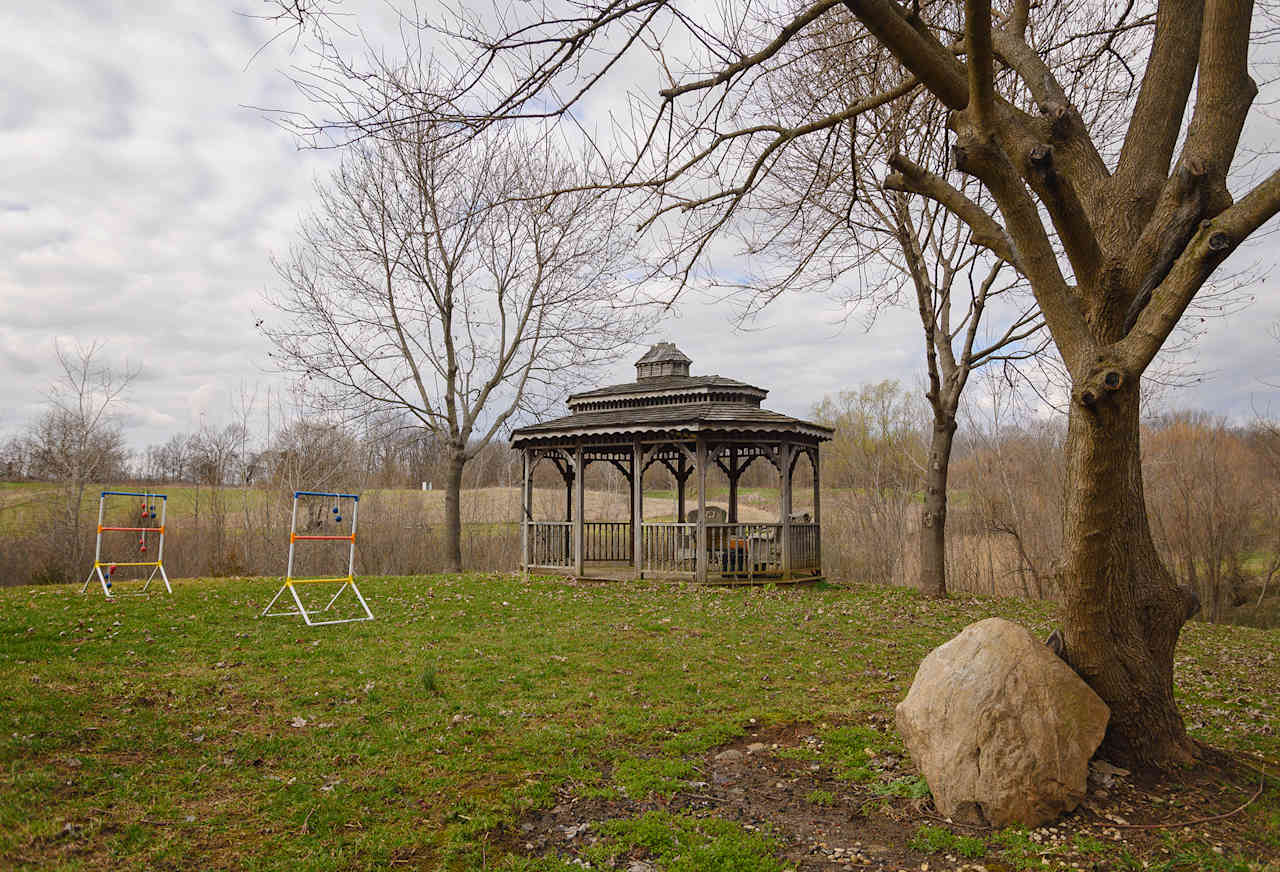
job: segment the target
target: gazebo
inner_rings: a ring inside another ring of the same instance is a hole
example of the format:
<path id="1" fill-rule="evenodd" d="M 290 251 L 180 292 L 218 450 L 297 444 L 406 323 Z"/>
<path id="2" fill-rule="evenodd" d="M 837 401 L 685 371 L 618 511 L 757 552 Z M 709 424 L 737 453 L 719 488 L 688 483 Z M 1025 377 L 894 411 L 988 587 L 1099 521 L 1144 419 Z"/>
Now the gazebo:
<path id="1" fill-rule="evenodd" d="M 690 376 L 691 360 L 671 343 L 658 343 L 636 362 L 637 380 L 569 396 L 567 416 L 517 429 L 511 441 L 523 456 L 522 519 L 522 569 L 599 578 L 685 578 L 708 583 L 754 583 L 815 580 L 821 577 L 819 466 L 819 443 L 831 439 L 832 429 L 761 408 L 767 390 L 717 375 Z M 592 462 L 610 463 L 630 484 L 630 521 L 585 519 L 585 471 Z M 758 460 L 772 465 L 779 476 L 777 522 L 740 521 L 738 480 Z M 553 464 L 565 482 L 565 519 L 549 520 L 534 518 L 533 471 L 543 460 Z M 656 463 L 668 469 L 675 483 L 675 508 L 673 521 L 644 521 L 643 474 Z M 793 482 L 800 459 L 807 458 L 812 477 L 812 512 L 793 513 Z M 727 508 L 708 503 L 708 472 L 717 467 L 728 480 Z M 686 512 L 686 483 L 696 475 L 697 510 Z"/>

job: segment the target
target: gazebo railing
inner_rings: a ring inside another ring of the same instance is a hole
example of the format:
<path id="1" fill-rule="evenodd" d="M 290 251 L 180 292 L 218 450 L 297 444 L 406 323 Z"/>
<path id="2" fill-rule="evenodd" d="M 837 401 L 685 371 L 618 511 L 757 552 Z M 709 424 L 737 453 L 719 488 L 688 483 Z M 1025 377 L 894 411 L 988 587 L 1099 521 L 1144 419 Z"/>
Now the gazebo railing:
<path id="1" fill-rule="evenodd" d="M 589 521 L 584 523 L 584 560 L 589 561 L 601 561 L 628 562 L 632 560 L 633 548 L 632 528 L 630 523 L 613 521 L 599 522 Z"/>
<path id="2" fill-rule="evenodd" d="M 790 527 L 790 549 L 791 567 L 793 571 L 806 570 L 819 571 L 821 566 L 820 533 L 820 525 L 812 523 L 804 524 L 793 523 Z"/>
<path id="3" fill-rule="evenodd" d="M 642 542 L 643 572 L 657 575 L 675 573 L 685 573 L 692 574 L 696 571 L 697 543 L 697 525 L 691 523 L 647 522 L 642 525 Z"/>
<path id="4" fill-rule="evenodd" d="M 707 574 L 736 579 L 784 575 L 784 535 L 788 537 L 790 563 L 788 575 L 821 572 L 820 524 L 791 523 L 788 529 L 779 523 L 737 523 L 733 524 L 706 524 Z M 698 571 L 697 523 L 647 522 L 642 527 L 641 571 L 648 577 L 667 575 L 692 576 Z M 574 564 L 574 523 L 569 521 L 529 521 L 528 526 L 526 565 L 535 568 L 570 569 Z M 628 521 L 583 522 L 584 562 L 633 562 L 632 526 Z"/>
<path id="5" fill-rule="evenodd" d="M 528 521 L 527 525 L 528 529 L 528 550 L 526 565 L 533 567 L 563 568 L 572 567 L 574 558 L 573 545 L 573 523 L 568 521 Z"/>
<path id="6" fill-rule="evenodd" d="M 708 524 L 707 529 L 708 557 L 708 571 L 734 576 L 752 576 L 756 574 L 776 574 L 782 572 L 782 525 L 770 523 L 739 523 L 735 524 Z"/>

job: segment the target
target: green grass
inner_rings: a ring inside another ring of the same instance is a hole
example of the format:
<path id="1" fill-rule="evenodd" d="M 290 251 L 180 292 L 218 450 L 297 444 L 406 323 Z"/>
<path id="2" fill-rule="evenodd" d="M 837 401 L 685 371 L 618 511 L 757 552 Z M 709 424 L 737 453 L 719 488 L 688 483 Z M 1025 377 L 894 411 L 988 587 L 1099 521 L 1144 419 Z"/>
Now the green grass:
<path id="1" fill-rule="evenodd" d="M 820 789 L 816 789 L 809 792 L 806 796 L 806 801 L 814 805 L 828 807 L 837 805 L 838 797 L 834 792 Z"/>
<path id="2" fill-rule="evenodd" d="M 647 799 L 655 796 L 670 797 L 689 781 L 695 778 L 696 770 L 690 761 L 679 758 L 658 758 L 654 759 L 622 759 L 614 770 L 614 780 L 623 795 L 635 799 Z"/>
<path id="3" fill-rule="evenodd" d="M 819 736 L 823 741 L 823 750 L 818 759 L 824 759 L 832 766 L 838 778 L 861 783 L 871 782 L 876 779 L 877 773 L 871 764 L 876 755 L 887 746 L 891 746 L 896 738 L 869 727 L 857 726 L 842 726 L 823 731 Z"/>
<path id="4" fill-rule="evenodd" d="M 993 834 L 990 840 L 992 846 L 1000 849 L 1004 860 L 1014 869 L 1023 869 L 1040 868 L 1043 864 L 1040 855 L 1042 847 L 1031 839 L 1027 831 L 1022 828 L 1010 827 Z"/>
<path id="5" fill-rule="evenodd" d="M 957 835 L 940 826 L 925 825 L 919 828 L 909 844 L 911 848 L 922 853 L 950 853 L 973 859 L 985 857 L 987 850 L 986 842 L 979 837 Z"/>
<path id="6" fill-rule="evenodd" d="M 567 796 L 647 797 L 658 803 L 700 778 L 701 755 L 743 734 L 749 724 L 814 723 L 813 757 L 858 788 L 891 795 L 921 796 L 922 782 L 881 773 L 875 760 L 902 749 L 896 734 L 863 726 L 868 715 L 892 712 L 924 654 L 974 620 L 998 614 L 1021 621 L 1042 635 L 1051 623 L 1051 606 L 1003 600 L 929 601 L 904 590 L 869 586 L 733 589 L 644 584 L 576 585 L 571 582 L 478 574 L 361 580 L 377 621 L 311 629 L 291 618 L 256 618 L 275 588 L 273 580 L 178 581 L 173 594 L 109 602 L 65 588 L 0 588 L 0 867 L 25 869 L 188 868 L 300 869 L 449 868 L 564 869 L 564 859 L 508 856 L 521 815 Z M 1279 757 L 1280 658 L 1272 657 L 1280 632 L 1191 625 L 1178 654 L 1179 681 L 1193 734 L 1216 743 Z M 597 850 L 617 856 L 644 839 L 661 870 L 779 870 L 775 838 L 723 820 L 671 816 L 618 820 L 601 837 Z M 1275 801 L 1270 793 L 1247 820 L 1264 832 L 1276 830 Z"/>
<path id="7" fill-rule="evenodd" d="M 877 788 L 877 792 L 885 796 L 897 796 L 912 799 L 923 799 L 931 794 L 927 783 L 922 776 L 909 776 L 898 778 L 890 781 Z"/>
<path id="8" fill-rule="evenodd" d="M 780 846 L 768 833 L 748 831 L 737 823 L 713 818 L 699 818 L 653 810 L 635 818 L 611 821 L 601 828 L 602 840 L 585 851 L 586 858 L 601 868 L 609 868 L 628 852 L 638 849 L 657 859 L 663 869 L 673 872 L 781 872 L 783 865 L 774 855 Z"/>

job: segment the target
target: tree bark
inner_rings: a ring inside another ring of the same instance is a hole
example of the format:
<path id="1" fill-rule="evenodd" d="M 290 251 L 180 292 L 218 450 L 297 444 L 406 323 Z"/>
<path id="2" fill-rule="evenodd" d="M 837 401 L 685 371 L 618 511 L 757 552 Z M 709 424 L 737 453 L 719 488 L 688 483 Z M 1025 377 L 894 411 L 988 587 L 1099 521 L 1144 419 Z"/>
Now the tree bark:
<path id="1" fill-rule="evenodd" d="M 1126 766 L 1165 768 L 1191 764 L 1197 757 L 1197 745 L 1187 735 L 1173 696 L 1174 651 L 1182 624 L 1199 608 L 1194 594 L 1178 587 L 1156 552 L 1146 514 L 1139 449 L 1139 380 L 1101 367 L 1075 384 L 1069 418 L 1062 579 L 1064 600 L 1066 659 L 1111 708 L 1111 718 L 1101 752 L 1109 759 Z M 1119 376 L 1115 386 L 1106 379 Z"/>
<path id="2" fill-rule="evenodd" d="M 462 571 L 461 538 L 461 523 L 460 500 L 463 468 L 466 462 L 466 457 L 464 452 L 454 448 L 449 452 L 446 480 L 445 507 L 445 571 L 451 573 L 456 573 Z"/>
<path id="3" fill-rule="evenodd" d="M 921 517 L 919 587 L 926 596 L 941 598 L 946 596 L 946 544 L 947 488 L 950 456 L 956 427 L 954 416 L 942 410 L 935 410 L 926 478 L 926 486 Z"/>

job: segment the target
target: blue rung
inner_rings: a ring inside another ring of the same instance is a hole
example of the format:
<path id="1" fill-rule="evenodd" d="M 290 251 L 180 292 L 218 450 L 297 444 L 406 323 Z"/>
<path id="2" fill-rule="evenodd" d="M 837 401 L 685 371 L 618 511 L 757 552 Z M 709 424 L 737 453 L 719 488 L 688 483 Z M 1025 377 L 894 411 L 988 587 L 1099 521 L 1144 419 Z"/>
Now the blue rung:
<path id="1" fill-rule="evenodd" d="M 317 492 L 299 491 L 294 494 L 295 499 L 302 496 L 315 496 L 322 497 L 345 498 L 351 499 L 355 501 L 359 501 L 359 495 L 342 493 L 326 492 Z"/>

